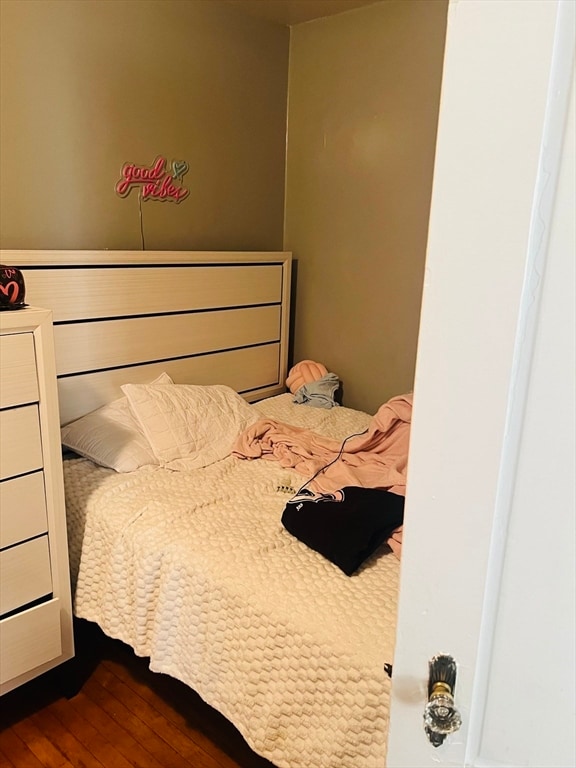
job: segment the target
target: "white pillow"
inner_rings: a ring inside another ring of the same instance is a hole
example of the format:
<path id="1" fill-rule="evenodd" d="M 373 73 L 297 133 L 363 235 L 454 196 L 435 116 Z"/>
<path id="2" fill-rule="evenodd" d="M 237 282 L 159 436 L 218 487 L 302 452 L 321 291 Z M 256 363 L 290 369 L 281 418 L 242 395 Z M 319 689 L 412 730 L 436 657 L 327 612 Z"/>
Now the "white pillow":
<path id="1" fill-rule="evenodd" d="M 99 465 L 113 469 L 121 473 L 133 471 L 145 465 L 159 465 L 146 438 L 140 429 L 132 414 L 126 397 L 122 397 L 61 428 L 61 443 L 67 448 Z M 174 386 L 171 377 L 163 372 L 153 383 L 160 383 Z"/>
<path id="2" fill-rule="evenodd" d="M 147 439 L 158 461 L 170 469 L 195 469 L 209 465 L 230 455 L 233 444 L 238 434 L 256 421 L 260 414 L 231 388 L 223 385 L 174 385 L 170 386 L 159 384 L 145 385 L 129 384 L 122 387 L 134 416 Z"/>

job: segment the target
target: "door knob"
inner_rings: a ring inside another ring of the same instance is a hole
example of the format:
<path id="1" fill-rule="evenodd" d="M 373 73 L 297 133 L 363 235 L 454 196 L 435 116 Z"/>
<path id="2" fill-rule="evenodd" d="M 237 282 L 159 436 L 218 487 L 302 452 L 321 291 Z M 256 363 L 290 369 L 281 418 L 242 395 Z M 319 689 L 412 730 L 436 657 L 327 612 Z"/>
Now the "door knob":
<path id="1" fill-rule="evenodd" d="M 442 654 L 432 658 L 429 663 L 428 700 L 424 713 L 424 728 L 430 742 L 437 748 L 445 741 L 445 736 L 458 730 L 461 725 L 461 717 L 454 705 L 454 693 L 456 681 L 456 662 L 451 656 Z"/>

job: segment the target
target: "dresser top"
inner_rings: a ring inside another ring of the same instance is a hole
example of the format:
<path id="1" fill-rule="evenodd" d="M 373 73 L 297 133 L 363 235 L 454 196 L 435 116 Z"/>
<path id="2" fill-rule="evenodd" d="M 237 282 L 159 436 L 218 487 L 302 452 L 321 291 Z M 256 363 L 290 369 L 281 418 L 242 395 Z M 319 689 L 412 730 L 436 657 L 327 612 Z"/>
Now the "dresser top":
<path id="1" fill-rule="evenodd" d="M 0 311 L 0 333 L 16 332 L 22 332 L 33 329 L 43 322 L 50 321 L 52 316 L 51 310 L 34 307 L 27 307 L 23 309 Z"/>

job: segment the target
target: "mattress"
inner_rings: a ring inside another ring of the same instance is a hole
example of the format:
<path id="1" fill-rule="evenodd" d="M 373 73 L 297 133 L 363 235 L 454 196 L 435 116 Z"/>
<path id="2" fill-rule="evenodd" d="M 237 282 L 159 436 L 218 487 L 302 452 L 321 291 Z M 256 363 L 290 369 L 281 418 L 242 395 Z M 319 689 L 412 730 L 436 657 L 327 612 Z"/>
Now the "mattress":
<path id="1" fill-rule="evenodd" d="M 306 479 L 274 462 L 242 460 L 232 456 L 202 469 L 176 472 L 156 467 L 121 475 L 80 458 L 65 461 L 67 512 L 75 615 L 97 623 L 105 633 L 130 645 L 138 655 L 150 658 L 150 669 L 179 678 L 236 725 L 253 750 L 281 768 L 382 768 L 385 764 L 390 685 L 385 666 L 393 661 L 399 564 L 385 545 L 351 577 L 289 534 L 281 525 L 281 515 L 292 489 L 297 490 Z M 261 415 L 306 428 L 339 440 L 368 426 L 370 415 L 342 407 L 323 409 L 295 404 L 287 393 L 254 405 Z"/>

